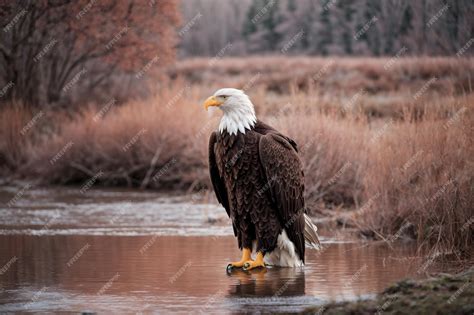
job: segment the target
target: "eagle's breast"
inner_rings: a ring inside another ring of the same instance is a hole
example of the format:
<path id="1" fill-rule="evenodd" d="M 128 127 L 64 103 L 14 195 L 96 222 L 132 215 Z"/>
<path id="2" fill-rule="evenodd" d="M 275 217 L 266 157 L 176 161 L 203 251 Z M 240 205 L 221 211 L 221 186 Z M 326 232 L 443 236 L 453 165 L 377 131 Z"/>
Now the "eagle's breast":
<path id="1" fill-rule="evenodd" d="M 216 159 L 219 172 L 222 176 L 227 190 L 231 208 L 231 215 L 234 220 L 247 214 L 256 219 L 257 213 L 263 208 L 261 203 L 265 203 L 266 196 L 262 190 L 264 183 L 264 175 L 259 160 L 258 147 L 260 134 L 250 130 L 243 134 L 231 135 L 226 132 L 219 133 L 215 149 Z"/>

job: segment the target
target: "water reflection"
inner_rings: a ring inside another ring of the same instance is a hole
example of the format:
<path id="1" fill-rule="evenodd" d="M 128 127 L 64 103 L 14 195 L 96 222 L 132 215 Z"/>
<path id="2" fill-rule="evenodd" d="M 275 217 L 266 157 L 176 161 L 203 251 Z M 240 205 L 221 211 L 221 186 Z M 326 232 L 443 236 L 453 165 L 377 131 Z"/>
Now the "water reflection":
<path id="1" fill-rule="evenodd" d="M 413 256 L 414 248 L 391 249 L 385 246 L 352 244 L 327 244 L 322 254 L 308 249 L 307 264 L 304 269 L 276 268 L 249 271 L 233 270 L 231 274 L 226 273 L 227 263 L 240 255 L 234 237 L 127 236 L 50 236 L 4 235 L 0 237 L 0 266 L 4 266 L 12 257 L 17 257 L 16 261 L 0 275 L 0 284 L 4 291 L 0 295 L 0 310 L 17 311 L 31 310 L 44 311 L 66 310 L 76 312 L 87 310 L 98 312 L 122 312 L 155 311 L 161 310 L 186 313 L 196 309 L 209 313 L 220 311 L 235 313 L 261 310 L 291 312 L 334 299 L 352 299 L 381 291 L 387 284 L 405 277 L 414 275 L 422 260 Z M 393 255 L 397 260 L 389 259 Z"/>
<path id="2" fill-rule="evenodd" d="M 248 271 L 244 271 L 240 269 L 235 269 L 229 272 L 228 275 L 236 280 L 233 285 L 229 287 L 229 297 L 272 297 L 276 298 L 280 297 L 291 296 L 305 295 L 305 276 L 304 269 L 300 268 L 273 268 L 269 267 L 268 269 L 257 269 Z"/>

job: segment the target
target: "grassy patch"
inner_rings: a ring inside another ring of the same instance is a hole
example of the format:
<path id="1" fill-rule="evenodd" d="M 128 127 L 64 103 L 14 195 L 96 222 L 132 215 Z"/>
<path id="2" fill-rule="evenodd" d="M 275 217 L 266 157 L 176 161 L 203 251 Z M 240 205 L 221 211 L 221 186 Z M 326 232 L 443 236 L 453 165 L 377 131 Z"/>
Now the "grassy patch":
<path id="1" fill-rule="evenodd" d="M 375 299 L 355 302 L 335 303 L 316 308 L 312 308 L 305 311 L 304 314 L 387 314 L 466 314 L 472 314 L 474 310 L 474 268 L 463 273 L 456 275 L 443 275 L 435 278 L 419 281 L 406 280 L 389 287 Z"/>

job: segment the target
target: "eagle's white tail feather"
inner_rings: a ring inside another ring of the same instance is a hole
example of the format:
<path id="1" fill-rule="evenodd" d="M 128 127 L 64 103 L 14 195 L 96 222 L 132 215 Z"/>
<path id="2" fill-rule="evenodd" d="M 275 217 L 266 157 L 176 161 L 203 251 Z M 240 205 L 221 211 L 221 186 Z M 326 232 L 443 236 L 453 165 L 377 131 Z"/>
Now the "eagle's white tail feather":
<path id="1" fill-rule="evenodd" d="M 316 249 L 320 249 L 321 245 L 317 231 L 317 227 L 315 226 L 308 215 L 304 214 L 305 222 L 304 236 L 306 244 Z"/>
<path id="2" fill-rule="evenodd" d="M 283 229 L 282 233 L 278 237 L 277 243 L 277 247 L 271 252 L 265 255 L 264 259 L 266 264 L 275 266 L 286 267 L 300 267 L 304 265 L 303 262 L 298 255 L 295 250 L 294 244 L 290 240 L 287 235 L 286 231 Z"/>
<path id="3" fill-rule="evenodd" d="M 294 244 L 290 241 L 284 228 L 282 232 L 278 237 L 277 243 L 277 247 L 271 252 L 264 256 L 265 264 L 284 267 L 298 267 L 304 265 L 302 261 L 298 255 L 295 250 Z M 319 237 L 317 233 L 317 228 L 312 222 L 310 218 L 304 213 L 305 225 L 304 236 L 306 245 L 308 245 L 314 248 L 319 249 L 321 248 Z M 254 241 L 253 252 L 256 248 L 256 243 Z"/>

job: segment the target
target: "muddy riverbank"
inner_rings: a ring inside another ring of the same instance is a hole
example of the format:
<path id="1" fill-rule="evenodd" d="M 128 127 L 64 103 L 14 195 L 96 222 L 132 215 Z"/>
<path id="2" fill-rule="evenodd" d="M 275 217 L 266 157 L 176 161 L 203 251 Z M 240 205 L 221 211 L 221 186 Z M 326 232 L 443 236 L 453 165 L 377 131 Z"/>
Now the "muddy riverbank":
<path id="1" fill-rule="evenodd" d="M 447 274 L 443 274 L 427 279 L 415 281 L 416 280 L 404 280 L 388 287 L 374 299 L 369 299 L 361 301 L 336 303 L 310 308 L 302 312 L 305 314 L 326 314 L 328 315 L 357 314 L 444 314 L 461 315 L 474 313 L 474 266 L 466 271 L 453 275 Z"/>

